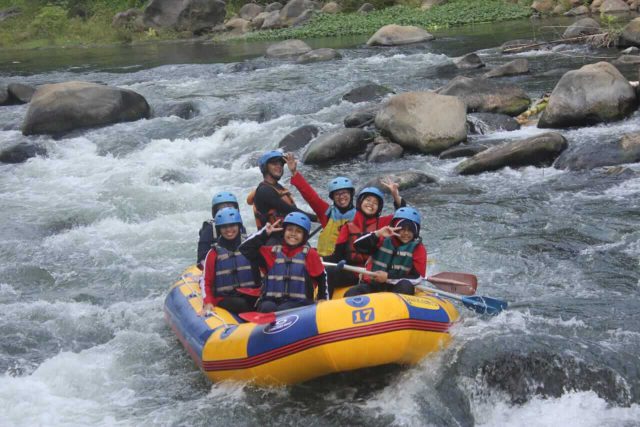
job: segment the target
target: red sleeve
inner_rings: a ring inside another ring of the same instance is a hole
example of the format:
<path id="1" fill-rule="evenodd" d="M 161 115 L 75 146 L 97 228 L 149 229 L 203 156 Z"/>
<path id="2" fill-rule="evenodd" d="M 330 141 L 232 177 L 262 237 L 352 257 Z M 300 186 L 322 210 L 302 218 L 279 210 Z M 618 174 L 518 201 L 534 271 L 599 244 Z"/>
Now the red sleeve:
<path id="1" fill-rule="evenodd" d="M 275 262 L 275 255 L 272 250 L 272 246 L 262 246 L 259 250 L 261 255 L 265 262 L 267 269 L 271 269 Z"/>
<path id="2" fill-rule="evenodd" d="M 388 216 L 383 216 L 379 218 L 378 225 L 378 229 L 390 225 L 392 221 L 393 217 L 393 215 L 386 215 Z"/>
<path id="3" fill-rule="evenodd" d="M 427 252 L 425 247 L 423 244 L 419 244 L 415 249 L 413 255 L 413 267 L 422 277 L 426 277 L 427 259 Z"/>
<path id="4" fill-rule="evenodd" d="M 317 216 L 322 227 L 326 226 L 328 220 L 326 213 L 330 205 L 318 195 L 316 191 L 312 188 L 300 173 L 296 172 L 291 178 L 291 184 L 296 187 L 304 199 L 306 201 Z"/>
<path id="5" fill-rule="evenodd" d="M 318 277 L 324 273 L 324 265 L 322 264 L 322 260 L 319 255 L 315 248 L 310 248 L 305 260 L 305 266 L 308 273 L 310 277 Z"/>
<path id="6" fill-rule="evenodd" d="M 345 243 L 348 241 L 349 235 L 349 230 L 347 224 L 349 223 L 346 223 L 341 226 L 339 233 L 339 235 L 336 241 L 336 245 Z"/>
<path id="7" fill-rule="evenodd" d="M 204 262 L 205 266 L 204 269 L 203 290 L 202 288 L 203 296 L 203 300 L 204 304 L 211 304 L 215 305 L 221 299 L 215 297 L 215 289 L 214 285 L 215 273 L 215 268 L 217 256 L 215 249 L 210 249 L 207 254 Z"/>

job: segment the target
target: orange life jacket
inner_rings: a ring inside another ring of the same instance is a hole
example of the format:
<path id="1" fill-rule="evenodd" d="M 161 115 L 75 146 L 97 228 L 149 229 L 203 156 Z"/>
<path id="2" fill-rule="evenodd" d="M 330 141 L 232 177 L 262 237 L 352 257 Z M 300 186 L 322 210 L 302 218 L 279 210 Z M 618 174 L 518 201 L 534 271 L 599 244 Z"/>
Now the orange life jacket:
<path id="1" fill-rule="evenodd" d="M 247 204 L 252 205 L 257 228 L 259 231 L 267 222 L 273 224 L 279 219 L 284 220 L 284 214 L 280 213 L 274 207 L 265 213 L 260 212 L 255 206 L 254 201 L 257 188 L 247 196 Z M 264 181 L 258 185 L 267 185 L 273 188 L 284 202 L 295 207 L 295 203 L 289 190 L 283 186 L 282 189 Z"/>

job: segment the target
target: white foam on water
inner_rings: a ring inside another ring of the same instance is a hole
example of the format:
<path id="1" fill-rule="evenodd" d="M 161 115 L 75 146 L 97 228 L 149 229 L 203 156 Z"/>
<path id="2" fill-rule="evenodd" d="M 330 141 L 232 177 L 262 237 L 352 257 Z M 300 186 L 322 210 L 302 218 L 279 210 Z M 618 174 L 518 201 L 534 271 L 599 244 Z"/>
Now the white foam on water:
<path id="1" fill-rule="evenodd" d="M 514 426 L 543 427 L 554 426 L 577 427 L 599 427 L 636 426 L 640 425 L 640 405 L 634 404 L 629 407 L 612 406 L 592 391 L 564 393 L 560 398 L 544 398 L 535 396 L 528 402 L 522 405 L 512 405 L 503 400 L 491 399 L 480 404 L 476 403 L 472 404 L 472 410 L 478 426 L 488 427 L 509 425 Z"/>

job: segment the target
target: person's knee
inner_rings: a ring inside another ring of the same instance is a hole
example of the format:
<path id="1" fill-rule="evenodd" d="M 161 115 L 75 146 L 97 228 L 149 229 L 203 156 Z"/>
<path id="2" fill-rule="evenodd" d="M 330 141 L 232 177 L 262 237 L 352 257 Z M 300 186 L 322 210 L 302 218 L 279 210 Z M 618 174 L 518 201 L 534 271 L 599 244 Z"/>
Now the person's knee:
<path id="1" fill-rule="evenodd" d="M 257 311 L 265 313 L 268 312 L 272 312 L 276 311 L 277 307 L 274 301 L 261 301 L 259 305 Z"/>
<path id="2" fill-rule="evenodd" d="M 414 295 L 415 293 L 415 289 L 413 285 L 410 281 L 406 280 L 400 280 L 394 287 L 393 292 L 403 294 L 410 295 Z"/>

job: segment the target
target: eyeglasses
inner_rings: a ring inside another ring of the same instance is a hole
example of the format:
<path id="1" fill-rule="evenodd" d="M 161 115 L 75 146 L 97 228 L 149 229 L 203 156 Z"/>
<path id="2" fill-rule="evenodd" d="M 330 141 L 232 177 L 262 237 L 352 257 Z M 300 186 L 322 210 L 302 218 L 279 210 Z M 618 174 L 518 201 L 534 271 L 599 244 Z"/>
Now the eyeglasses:
<path id="1" fill-rule="evenodd" d="M 333 197 L 341 197 L 350 196 L 351 194 L 352 193 L 348 190 L 338 190 L 333 192 Z"/>

